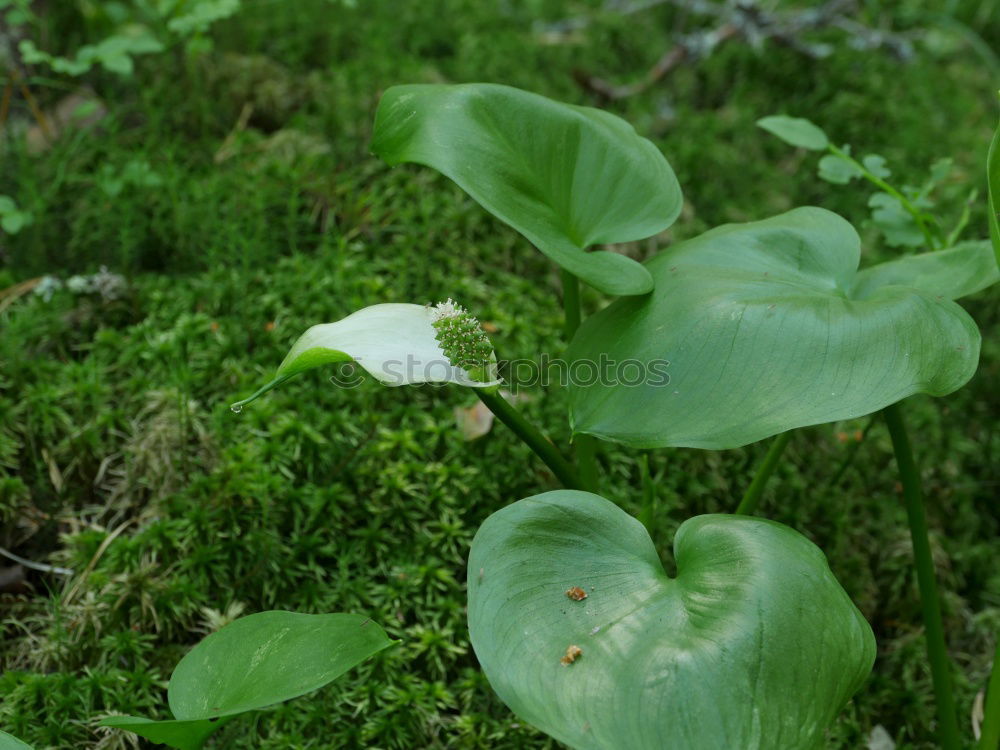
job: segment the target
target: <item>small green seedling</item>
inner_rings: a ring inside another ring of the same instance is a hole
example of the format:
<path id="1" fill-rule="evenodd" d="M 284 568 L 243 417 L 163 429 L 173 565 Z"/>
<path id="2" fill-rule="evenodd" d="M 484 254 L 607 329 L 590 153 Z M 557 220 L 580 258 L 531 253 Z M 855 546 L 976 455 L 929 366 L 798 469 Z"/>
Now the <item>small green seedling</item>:
<path id="1" fill-rule="evenodd" d="M 24 62 L 33 65 L 44 65 L 51 68 L 53 72 L 74 77 L 82 76 L 97 65 L 107 71 L 121 75 L 131 75 L 134 69 L 134 58 L 138 56 L 159 53 L 165 49 L 164 45 L 148 32 L 138 34 L 115 34 L 105 38 L 94 44 L 84 45 L 71 57 L 53 55 L 38 48 L 32 40 L 26 39 L 21 41 L 18 48 Z"/>
<path id="2" fill-rule="evenodd" d="M 163 743 L 179 750 L 199 750 L 211 734 L 239 715 L 261 710 L 319 689 L 375 654 L 393 644 L 381 627 L 362 615 L 344 614 L 307 614 L 279 611 L 268 611 L 241 618 L 205 638 L 178 663 L 168 684 L 168 702 L 175 719 L 158 721 L 132 716 L 111 716 L 104 719 L 101 725 L 130 731 L 156 743 Z"/>
<path id="3" fill-rule="evenodd" d="M 869 674 L 876 651 L 872 631 L 833 577 L 821 552 L 794 530 L 750 515 L 794 428 L 882 412 L 892 437 L 913 539 L 943 748 L 961 747 L 920 487 L 898 402 L 913 394 L 947 395 L 968 382 L 978 366 L 980 332 L 955 300 L 988 287 L 1000 278 L 989 240 L 957 243 L 966 217 L 947 235 L 930 212 L 929 192 L 946 175 L 943 163 L 920 190 L 895 189 L 883 158 L 871 154 L 857 161 L 808 120 L 768 117 L 759 124 L 798 148 L 829 151 L 820 175 L 840 184 L 861 176 L 877 186 L 872 215 L 891 244 L 911 245 L 917 236 L 931 251 L 860 269 L 860 236 L 846 220 L 822 208 L 805 207 L 759 221 L 722 226 L 667 249 L 643 264 L 594 246 L 655 236 L 675 221 L 683 199 L 673 173 L 660 151 L 615 116 L 491 84 L 399 86 L 386 91 L 376 116 L 373 150 L 391 164 L 414 161 L 442 172 L 561 267 L 570 369 L 595 375 L 568 383 L 574 462 L 500 396 L 494 348 L 471 315 L 455 305 L 379 304 L 304 332 L 279 367 L 273 380 L 233 410 L 299 373 L 325 364 L 352 361 L 385 385 L 444 381 L 467 386 L 544 461 L 567 490 L 521 500 L 489 517 L 473 541 L 469 565 L 469 626 L 474 649 L 493 688 L 517 714 L 573 748 L 656 750 L 663 747 L 737 747 L 743 750 L 808 750 L 822 745 L 827 727 Z M 674 541 L 678 574 L 669 579 L 643 525 L 591 491 L 598 485 L 594 437 L 636 447 L 734 448 L 778 434 L 733 516 L 697 516 L 682 524 Z M 620 298 L 580 325 L 579 280 Z M 634 382 L 605 376 L 607 363 L 620 373 L 622 362 L 658 377 Z M 990 160 L 991 202 L 999 193 L 996 142 Z M 992 202 L 993 241 L 1000 243 Z"/>
<path id="4" fill-rule="evenodd" d="M 892 175 L 884 157 L 877 154 L 867 154 L 859 160 L 853 157 L 849 145 L 836 147 L 823 130 L 808 120 L 776 115 L 759 119 L 757 125 L 791 145 L 809 150 L 829 152 L 818 161 L 818 176 L 832 184 L 846 185 L 857 179 L 867 180 L 879 190 L 869 197 L 868 205 L 871 210 L 871 222 L 881 233 L 889 247 L 922 247 L 929 250 L 953 247 L 968 223 L 970 216 L 969 208 L 979 195 L 979 188 L 973 188 L 966 202 L 966 207 L 952 229 L 947 233 L 933 210 L 934 203 L 931 197 L 934 190 L 947 179 L 952 169 L 952 160 L 947 158 L 936 161 L 930 168 L 928 177 L 920 187 L 905 186 L 896 188 L 887 181 Z"/>
<path id="5" fill-rule="evenodd" d="M 95 182 L 104 194 L 110 198 L 117 198 L 125 189 L 135 189 L 154 188 L 162 185 L 164 179 L 143 159 L 130 159 L 123 167 L 119 168 L 111 164 L 103 164 L 95 177 Z"/>
<path id="6" fill-rule="evenodd" d="M 18 52 L 23 62 L 30 65 L 44 66 L 61 75 L 80 77 L 97 67 L 114 74 L 128 76 L 134 72 L 136 58 L 163 52 L 174 42 L 184 42 L 191 48 L 204 48 L 209 44 L 205 36 L 212 25 L 237 13 L 241 7 L 241 0 L 188 0 L 181 2 L 137 3 L 134 9 L 121 4 L 115 10 L 119 28 L 110 35 L 82 46 L 69 56 L 54 55 L 38 47 L 32 38 L 22 38 L 18 45 Z M 0 13 L 9 27 L 20 27 L 15 38 L 27 36 L 27 32 L 40 21 L 28 0 L 0 0 Z"/>

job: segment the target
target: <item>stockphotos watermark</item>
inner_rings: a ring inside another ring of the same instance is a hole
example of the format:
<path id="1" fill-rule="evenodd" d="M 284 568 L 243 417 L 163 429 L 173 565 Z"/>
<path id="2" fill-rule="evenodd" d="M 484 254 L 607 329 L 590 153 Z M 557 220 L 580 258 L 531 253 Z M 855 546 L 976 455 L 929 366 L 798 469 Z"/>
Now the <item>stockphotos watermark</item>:
<path id="1" fill-rule="evenodd" d="M 530 387 L 567 386 L 663 387 L 672 382 L 668 370 L 670 362 L 662 359 L 643 361 L 636 359 L 615 360 L 603 353 L 598 359 L 580 359 L 569 361 L 542 354 L 538 360 L 524 359 L 501 360 L 496 363 L 496 372 L 505 387 L 513 390 Z M 385 385 L 402 385 L 412 383 L 426 383 L 432 385 L 445 385 L 457 368 L 446 359 L 424 360 L 409 356 L 404 360 L 388 360 L 380 363 L 376 376 Z M 364 381 L 364 369 L 356 362 L 345 362 L 329 380 L 340 388 L 358 388 Z"/>

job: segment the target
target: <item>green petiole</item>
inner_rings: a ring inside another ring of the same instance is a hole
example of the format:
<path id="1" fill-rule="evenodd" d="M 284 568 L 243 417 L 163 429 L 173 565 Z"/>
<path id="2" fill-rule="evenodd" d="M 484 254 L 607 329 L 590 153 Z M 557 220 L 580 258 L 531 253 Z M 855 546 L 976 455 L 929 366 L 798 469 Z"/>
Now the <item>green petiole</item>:
<path id="1" fill-rule="evenodd" d="M 922 496 L 921 479 L 915 461 L 898 402 L 885 408 L 883 414 L 890 433 L 899 471 L 910 529 L 926 636 L 928 654 L 937 706 L 939 740 L 944 750 L 960 750 L 962 743 L 957 723 L 951 672 L 944 635 L 941 610 Z"/>

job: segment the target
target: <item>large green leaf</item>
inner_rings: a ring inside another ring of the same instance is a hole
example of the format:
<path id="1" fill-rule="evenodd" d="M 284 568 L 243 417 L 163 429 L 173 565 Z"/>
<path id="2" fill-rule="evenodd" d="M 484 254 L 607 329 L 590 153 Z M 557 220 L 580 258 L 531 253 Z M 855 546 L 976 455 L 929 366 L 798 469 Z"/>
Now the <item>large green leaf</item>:
<path id="1" fill-rule="evenodd" d="M 350 614 L 305 614 L 281 611 L 268 611 L 241 618 L 205 638 L 178 663 L 168 686 L 168 699 L 175 721 L 157 721 L 127 716 L 107 717 L 101 724 L 131 731 L 155 742 L 167 743 L 180 750 L 198 750 L 210 734 L 235 715 L 268 707 L 289 700 L 320 688 L 392 643 L 380 626 L 363 616 Z"/>
<path id="2" fill-rule="evenodd" d="M 722 226 L 674 247 L 646 262 L 657 286 L 646 298 L 621 299 L 583 323 L 568 353 L 573 361 L 598 361 L 602 356 L 616 364 L 636 360 L 650 372 L 665 361 L 670 383 L 654 377 L 628 388 L 607 377 L 593 384 L 570 382 L 571 419 L 574 430 L 640 447 L 683 446 L 716 449 L 737 447 L 795 427 L 863 416 L 917 392 L 944 396 L 969 381 L 977 366 L 980 337 L 974 322 L 948 295 L 968 293 L 979 286 L 973 275 L 982 265 L 981 253 L 971 246 L 943 253 L 939 258 L 918 257 L 857 273 L 861 245 L 854 229 L 839 216 L 819 208 L 801 208 L 763 221 Z"/>
<path id="3" fill-rule="evenodd" d="M 700 515 L 681 524 L 674 541 L 677 577 L 668 578 L 644 526 L 605 499 L 588 493 L 564 490 L 524 499 L 490 516 L 475 536 L 469 560 L 469 625 L 474 650 L 494 690 L 517 715 L 571 747 L 590 750 L 809 750 L 820 746 L 827 726 L 868 675 L 875 657 L 872 631 L 833 576 L 821 551 L 800 534 L 778 523 L 744 516 Z M 581 651 L 569 664 L 561 663 L 571 645 Z"/>
<path id="4" fill-rule="evenodd" d="M 33 750 L 30 746 L 13 736 L 0 730 L 0 750 Z"/>
<path id="5" fill-rule="evenodd" d="M 989 149 L 987 161 L 989 229 L 997 264 L 1000 265 L 1000 125 L 998 125 Z"/>
<path id="6" fill-rule="evenodd" d="M 671 226 L 682 206 L 681 189 L 666 159 L 652 143 L 638 135 L 628 123 L 601 110 L 564 104 L 518 89 L 492 84 L 412 85 L 391 87 L 383 96 L 376 117 L 372 150 L 390 164 L 414 162 L 435 168 L 457 183 L 488 211 L 517 230 L 557 264 L 608 294 L 641 294 L 650 291 L 653 283 L 643 266 L 622 255 L 605 251 L 583 252 L 590 245 L 631 241 L 649 237 Z"/>

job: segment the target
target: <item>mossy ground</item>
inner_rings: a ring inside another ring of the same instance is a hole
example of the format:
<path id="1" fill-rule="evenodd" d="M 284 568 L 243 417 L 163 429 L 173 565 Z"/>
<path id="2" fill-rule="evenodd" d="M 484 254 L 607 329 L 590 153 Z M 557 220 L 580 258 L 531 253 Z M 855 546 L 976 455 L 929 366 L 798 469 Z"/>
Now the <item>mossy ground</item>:
<path id="1" fill-rule="evenodd" d="M 465 623 L 464 565 L 472 535 L 491 511 L 556 484 L 523 445 L 501 429 L 471 444 L 461 440 L 451 412 L 472 398 L 459 388 L 335 389 L 320 373 L 299 377 L 236 415 L 226 405 L 261 385 L 303 328 L 376 302 L 457 300 L 491 325 L 501 357 L 533 357 L 562 348 L 558 276 L 543 256 L 429 169 L 384 167 L 366 152 L 378 93 L 394 83 L 486 80 L 507 83 L 577 103 L 596 103 L 573 79 L 577 69 L 624 81 L 635 79 L 662 54 L 681 16 L 666 6 L 628 19 L 597 11 L 599 2 L 484 3 L 478 0 L 341 4 L 313 1 L 253 4 L 214 30 L 214 51 L 194 58 L 175 51 L 142 61 L 131 80 L 98 74 L 89 81 L 109 111 L 100 124 L 67 133 L 43 153 L 31 153 L 8 136 L 0 163 L 0 190 L 34 213 L 36 222 L 16 236 L 0 236 L 0 289 L 39 274 L 93 273 L 102 264 L 130 278 L 129 295 L 110 303 L 66 293 L 23 297 L 0 311 L 0 545 L 83 573 L 69 580 L 31 573 L 29 593 L 1 595 L 0 726 L 41 748 L 130 747 L 127 736 L 95 730 L 96 719 L 110 711 L 165 717 L 165 682 L 177 660 L 201 635 L 237 613 L 271 609 L 366 612 L 404 642 L 317 694 L 228 725 L 213 743 L 218 748 L 542 748 L 556 745 L 512 716 L 491 692 L 471 653 Z M 678 173 L 688 203 L 668 235 L 628 249 L 638 256 L 722 222 L 761 218 L 802 203 L 831 207 L 862 227 L 867 262 L 891 254 L 864 225 L 868 190 L 827 185 L 815 178 L 815 156 L 793 151 L 752 125 L 762 115 L 781 113 L 810 117 L 839 141 L 884 155 L 900 182 L 920 182 L 933 159 L 951 155 L 958 166 L 940 201 L 941 214 L 955 218 L 970 187 L 980 186 L 1000 73 L 959 33 L 913 4 L 868 2 L 862 17 L 917 32 L 915 59 L 905 63 L 882 51 L 856 51 L 835 31 L 831 57 L 812 61 L 783 46 L 730 44 L 639 95 L 607 106 L 659 143 Z M 864 420 L 802 430 L 794 439 L 760 511 L 812 537 L 876 630 L 880 650 L 874 673 L 831 730 L 828 748 L 858 748 L 876 724 L 885 726 L 901 748 L 933 748 L 933 709 L 906 523 L 885 428 L 876 422 L 848 469 L 831 483 Z M 905 407 L 921 462 L 964 728 L 1000 630 L 999 347 L 997 295 L 988 291 L 966 302 L 985 335 L 980 372 L 964 390 L 944 399 L 910 398 Z M 733 510 L 764 445 L 723 452 L 664 450 L 649 455 L 660 498 L 658 540 L 666 550 L 679 522 L 696 513 Z M 634 513 L 640 504 L 637 454 L 607 445 L 600 457 L 604 493 Z M 1000 6 L 982 1 L 949 4 L 950 16 L 976 30 L 986 47 L 1000 48 Z M 523 408 L 559 440 L 568 437 L 561 392 L 535 392 Z M 542 43 L 536 23 L 576 16 L 595 20 L 562 44 Z M 156 185 L 129 184 L 112 198 L 100 181 L 125 172 L 129 162 L 146 162 L 159 179 Z M 86 30 L 70 14 L 53 16 L 53 37 L 72 47 Z M 985 212 L 980 200 L 966 237 L 985 236 Z M 38 90 L 49 104 L 65 93 L 56 87 Z M 584 302 L 593 310 L 605 301 L 589 291 Z"/>

